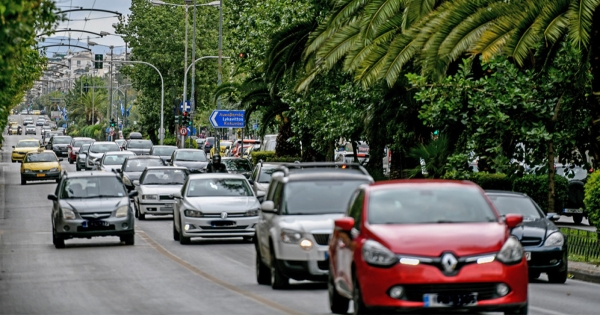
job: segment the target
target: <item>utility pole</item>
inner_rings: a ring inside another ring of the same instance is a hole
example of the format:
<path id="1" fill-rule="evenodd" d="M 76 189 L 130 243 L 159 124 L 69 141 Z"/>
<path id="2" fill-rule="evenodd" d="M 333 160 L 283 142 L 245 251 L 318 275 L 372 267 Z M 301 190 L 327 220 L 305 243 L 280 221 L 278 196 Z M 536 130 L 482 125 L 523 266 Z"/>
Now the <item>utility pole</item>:
<path id="1" fill-rule="evenodd" d="M 114 65 L 113 60 L 113 50 L 114 46 L 109 46 L 109 47 L 111 51 L 111 55 L 110 78 L 110 85 L 109 98 L 110 96 L 109 102 L 107 118 L 107 122 L 110 124 L 112 113 L 113 99 L 112 94 L 113 74 L 113 69 Z M 108 141 L 108 136 L 107 139 Z"/>
<path id="2" fill-rule="evenodd" d="M 192 71 L 191 94 L 191 101 L 190 120 L 193 121 L 195 112 L 195 63 L 196 57 L 195 59 L 196 47 L 196 14 L 197 16 L 196 0 L 194 0 L 193 4 L 194 8 L 193 17 L 193 32 L 192 55 Z M 189 137 L 190 145 L 190 149 L 192 146 L 192 138 L 190 133 Z M 194 125 L 192 124 L 190 131 L 193 131 Z M 186 69 L 187 71 L 187 66 Z"/>

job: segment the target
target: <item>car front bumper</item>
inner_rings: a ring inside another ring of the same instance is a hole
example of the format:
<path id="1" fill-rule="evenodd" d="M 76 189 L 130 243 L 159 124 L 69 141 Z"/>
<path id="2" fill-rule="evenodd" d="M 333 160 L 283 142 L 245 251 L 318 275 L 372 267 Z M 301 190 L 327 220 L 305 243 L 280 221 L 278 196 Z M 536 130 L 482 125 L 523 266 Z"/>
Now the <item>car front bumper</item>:
<path id="1" fill-rule="evenodd" d="M 56 234 L 66 239 L 71 238 L 84 238 L 98 236 L 122 236 L 134 234 L 134 222 L 131 214 L 126 217 L 120 218 L 112 217 L 99 220 L 88 220 L 84 219 L 66 220 L 59 218 L 55 224 Z M 91 221 L 101 221 L 108 222 L 108 226 L 98 227 L 90 227 Z M 87 226 L 89 227 L 84 227 L 84 221 Z"/>
<path id="2" fill-rule="evenodd" d="M 567 266 L 567 247 L 538 247 L 526 246 L 523 251 L 531 253 L 531 259 L 528 261 L 529 273 L 538 272 L 557 272 L 564 271 Z"/>
<path id="3" fill-rule="evenodd" d="M 280 270 L 287 276 L 296 280 L 326 280 L 329 270 L 329 264 L 328 245 L 318 245 L 314 239 L 306 237 L 313 243 L 313 247 L 309 250 L 302 249 L 299 244 L 294 244 L 278 242 L 274 245 L 277 259 Z"/>
<path id="4" fill-rule="evenodd" d="M 245 236 L 252 237 L 255 233 L 255 228 L 258 222 L 258 216 L 252 217 L 231 217 L 224 219 L 217 217 L 202 218 L 188 217 L 181 215 L 181 234 L 186 237 L 241 237 Z M 186 224 L 189 228 L 186 230 Z"/>
<path id="5" fill-rule="evenodd" d="M 432 312 L 438 311 L 443 308 L 426 307 L 424 294 L 465 293 L 477 293 L 477 304 L 463 307 L 475 311 L 500 311 L 526 305 L 528 298 L 528 269 L 525 257 L 518 264 L 506 265 L 497 261 L 481 264 L 470 264 L 463 266 L 455 276 L 446 276 L 435 266 L 420 264 L 415 266 L 398 264 L 388 268 L 381 268 L 368 265 L 364 260 L 355 261 L 358 278 L 364 303 L 368 306 L 412 311 L 420 309 L 426 309 Z M 403 286 L 405 292 L 400 299 L 392 298 L 388 293 L 391 288 L 398 285 Z M 494 288 L 501 283 L 506 284 L 510 290 L 508 294 L 499 297 Z"/>
<path id="6" fill-rule="evenodd" d="M 159 215 L 168 215 L 173 214 L 174 201 L 165 201 L 143 202 L 139 201 L 139 209 L 140 213 L 144 214 Z"/>
<path id="7" fill-rule="evenodd" d="M 65 149 L 58 147 L 60 148 L 53 148 L 53 152 L 58 156 L 67 156 L 68 154 L 67 148 L 63 148 Z"/>
<path id="8" fill-rule="evenodd" d="M 35 171 L 37 172 L 25 173 L 21 173 L 21 177 L 24 179 L 28 181 L 45 180 L 51 180 L 60 179 L 60 171 Z"/>

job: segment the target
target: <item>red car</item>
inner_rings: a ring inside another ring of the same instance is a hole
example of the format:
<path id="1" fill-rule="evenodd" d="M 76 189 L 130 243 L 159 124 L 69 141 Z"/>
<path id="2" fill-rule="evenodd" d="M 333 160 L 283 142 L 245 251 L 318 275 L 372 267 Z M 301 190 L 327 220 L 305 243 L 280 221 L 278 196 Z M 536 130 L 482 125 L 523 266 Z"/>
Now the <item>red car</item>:
<path id="1" fill-rule="evenodd" d="M 523 216 L 514 214 L 500 216 L 481 188 L 471 182 L 432 180 L 404 180 L 383 182 L 362 186 L 353 194 L 345 217 L 335 221 L 334 233 L 329 243 L 330 267 L 328 286 L 331 312 L 345 315 L 349 308 L 349 300 L 353 302 L 354 314 L 362 314 L 376 309 L 380 310 L 440 312 L 446 313 L 454 311 L 502 311 L 506 314 L 528 314 L 528 267 L 520 242 L 509 231 L 522 222 Z"/>
<path id="2" fill-rule="evenodd" d="M 91 138 L 81 137 L 74 137 L 68 147 L 68 160 L 70 164 L 72 164 L 76 161 L 79 150 L 83 144 L 90 144 L 94 142 L 95 140 Z"/>

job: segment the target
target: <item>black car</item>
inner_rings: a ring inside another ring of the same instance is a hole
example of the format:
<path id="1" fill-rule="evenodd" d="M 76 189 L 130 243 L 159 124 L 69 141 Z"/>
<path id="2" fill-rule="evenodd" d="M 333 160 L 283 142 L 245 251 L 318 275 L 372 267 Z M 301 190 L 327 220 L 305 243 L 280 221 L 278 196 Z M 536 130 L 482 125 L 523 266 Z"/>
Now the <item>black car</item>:
<path id="1" fill-rule="evenodd" d="M 522 245 L 529 265 L 529 275 L 530 279 L 537 279 L 543 271 L 547 274 L 549 282 L 554 283 L 565 283 L 568 273 L 568 251 L 565 237 L 552 221 L 558 220 L 560 216 L 554 213 L 544 214 L 540 207 L 527 195 L 520 193 L 505 191 L 486 191 L 487 196 L 490 198 L 501 215 L 512 213 L 523 215 L 523 223 L 512 229 L 511 234 L 518 238 Z"/>
<path id="2" fill-rule="evenodd" d="M 561 215 L 572 217 L 575 224 L 580 224 L 584 217 L 589 218 L 588 214 L 585 208 L 584 201 L 584 186 L 587 180 L 588 172 L 585 168 L 571 164 L 566 165 L 558 164 L 556 166 L 556 175 L 562 176 L 568 179 L 569 183 L 568 185 L 569 193 L 569 197 L 564 206 L 560 211 Z"/>
<path id="3" fill-rule="evenodd" d="M 208 164 L 208 159 L 205 152 L 195 149 L 178 149 L 173 152 L 171 158 L 170 165 L 175 166 L 185 167 L 192 173 L 204 173 Z"/>
<path id="4" fill-rule="evenodd" d="M 231 157 L 222 157 L 222 163 L 226 166 L 228 173 L 238 174 L 242 174 L 249 179 L 252 173 L 252 163 L 247 159 Z"/>
<path id="5" fill-rule="evenodd" d="M 54 151 L 54 153 L 58 156 L 67 156 L 68 154 L 68 148 L 71 143 L 73 137 L 69 136 L 60 136 L 56 135 L 51 137 L 46 146 L 46 149 Z"/>
<path id="6" fill-rule="evenodd" d="M 121 175 L 122 180 L 128 191 L 132 191 L 135 188 L 133 184 L 133 180 L 139 180 L 140 177 L 145 168 L 149 166 L 164 166 L 165 164 L 161 158 L 156 156 L 131 156 L 126 158 L 122 165 L 121 169 L 116 171 Z"/>
<path id="7" fill-rule="evenodd" d="M 215 144 L 215 137 L 207 137 L 204 144 L 203 149 L 206 154 L 210 154 L 211 149 L 212 149 Z"/>

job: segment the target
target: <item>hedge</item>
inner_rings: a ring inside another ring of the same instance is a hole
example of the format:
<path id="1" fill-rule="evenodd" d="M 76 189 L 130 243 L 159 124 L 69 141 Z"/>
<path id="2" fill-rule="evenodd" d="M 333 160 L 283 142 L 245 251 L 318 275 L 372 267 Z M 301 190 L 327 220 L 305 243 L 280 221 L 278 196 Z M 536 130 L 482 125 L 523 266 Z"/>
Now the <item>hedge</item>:
<path id="1" fill-rule="evenodd" d="M 584 201 L 586 212 L 588 213 L 588 217 L 590 224 L 594 224 L 596 228 L 600 230 L 600 171 L 595 171 L 588 176 L 586 183 L 584 187 L 585 194 Z"/>
<path id="2" fill-rule="evenodd" d="M 498 173 L 488 173 L 486 172 L 470 173 L 468 177 L 465 177 L 463 173 L 454 172 L 450 173 L 449 171 L 444 177 L 444 179 L 463 180 L 468 180 L 474 182 L 485 190 L 505 190 L 512 191 L 513 185 L 512 181 L 506 174 Z"/>
<path id="3" fill-rule="evenodd" d="M 526 175 L 521 178 L 515 179 L 513 183 L 513 190 L 519 192 L 525 193 L 535 201 L 541 207 L 544 212 L 548 212 L 548 175 Z M 569 192 L 568 181 L 565 177 L 554 175 L 555 183 L 555 212 L 560 212 L 568 200 Z"/>
<path id="4" fill-rule="evenodd" d="M 281 157 L 275 156 L 275 152 L 273 151 L 252 151 L 251 156 L 253 164 L 257 164 L 260 159 L 264 162 L 290 162 L 301 161 L 301 157 Z"/>

